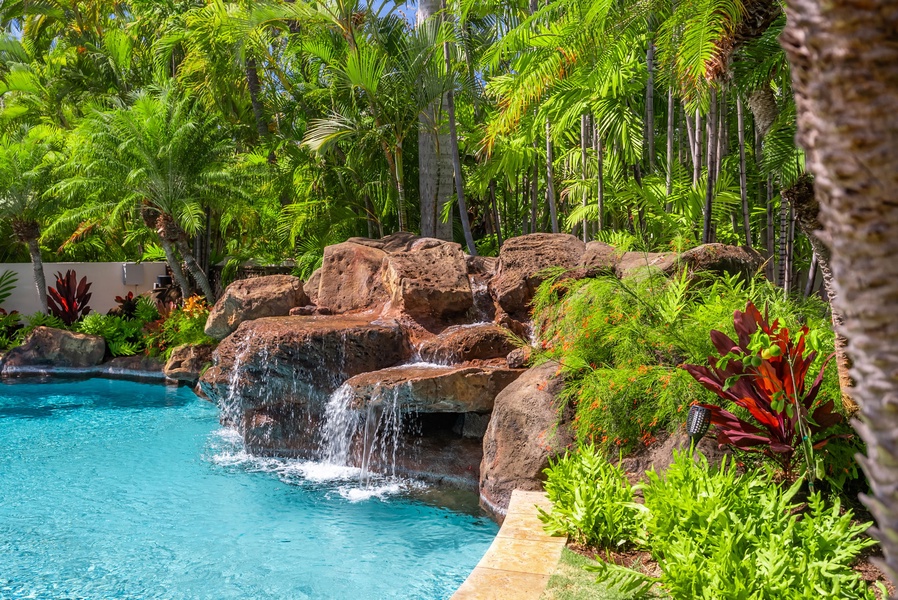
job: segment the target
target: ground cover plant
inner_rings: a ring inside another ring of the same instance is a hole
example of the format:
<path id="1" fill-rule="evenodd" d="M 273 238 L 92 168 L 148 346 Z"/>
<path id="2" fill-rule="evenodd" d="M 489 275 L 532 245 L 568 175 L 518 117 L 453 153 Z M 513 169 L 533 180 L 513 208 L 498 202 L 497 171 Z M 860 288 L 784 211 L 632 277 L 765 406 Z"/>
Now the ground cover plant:
<path id="1" fill-rule="evenodd" d="M 628 494 L 621 492 L 621 479 L 593 478 L 594 471 L 612 472 L 615 467 L 596 467 L 597 462 L 608 461 L 602 453 L 591 447 L 585 447 L 554 462 L 546 472 L 550 481 L 559 476 L 580 478 L 563 486 L 546 486 L 554 507 L 541 515 L 549 531 L 579 530 L 578 539 L 605 540 L 599 547 L 611 550 L 620 549 L 622 528 L 603 519 L 582 519 L 584 513 L 570 510 L 570 488 L 594 488 L 588 493 L 628 522 L 624 544 L 650 552 L 661 572 L 655 576 L 602 561 L 584 567 L 596 571 L 603 586 L 629 591 L 628 599 L 659 596 L 677 599 L 764 598 L 810 599 L 824 597 L 872 600 L 874 592 L 851 567 L 862 551 L 876 543 L 863 535 L 871 523 L 856 523 L 850 510 L 843 511 L 838 500 L 825 501 L 820 493 L 810 494 L 805 502 L 795 500 L 802 481 L 788 487 L 777 483 L 771 468 L 751 470 L 742 474 L 732 460 L 724 459 L 720 466 L 710 466 L 701 454 L 696 459 L 688 452 L 675 453 L 674 462 L 665 473 L 649 472 L 646 481 L 637 485 L 644 498 L 644 505 L 633 504 Z"/>

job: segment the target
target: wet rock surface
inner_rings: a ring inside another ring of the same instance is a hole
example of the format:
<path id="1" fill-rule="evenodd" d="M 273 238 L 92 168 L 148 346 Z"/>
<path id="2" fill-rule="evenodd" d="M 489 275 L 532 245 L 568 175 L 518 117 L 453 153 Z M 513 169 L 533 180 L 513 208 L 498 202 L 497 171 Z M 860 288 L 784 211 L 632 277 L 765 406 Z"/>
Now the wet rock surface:
<path id="1" fill-rule="evenodd" d="M 478 323 L 480 324 L 453 326 L 448 328 L 435 337 L 425 340 L 420 346 L 418 351 L 422 361 L 440 364 L 456 364 L 476 360 L 500 358 L 505 356 L 514 349 L 514 345 L 510 338 L 508 330 L 492 323 Z"/>
<path id="2" fill-rule="evenodd" d="M 497 394 L 521 375 L 522 371 L 496 367 L 475 367 L 423 366 L 412 364 L 361 374 L 349 379 L 345 385 L 352 389 L 352 407 L 357 410 L 377 406 L 390 405 L 402 412 L 439 413 L 487 413 L 491 411 Z"/>
<path id="3" fill-rule="evenodd" d="M 308 304 L 309 300 L 303 289 L 303 282 L 297 278 L 289 275 L 273 275 L 240 280 L 229 285 L 211 311 L 205 327 L 205 334 L 220 340 L 231 334 L 242 322 L 267 317 L 288 315 L 292 308 Z"/>
<path id="4" fill-rule="evenodd" d="M 277 403 L 284 403 L 306 407 L 319 413 L 327 396 L 351 376 L 392 366 L 408 357 L 410 350 L 405 331 L 394 321 L 379 321 L 368 315 L 272 317 L 246 322 L 220 344 L 214 354 L 214 364 L 202 377 L 200 383 L 208 397 L 221 405 L 232 405 L 244 410 Z"/>

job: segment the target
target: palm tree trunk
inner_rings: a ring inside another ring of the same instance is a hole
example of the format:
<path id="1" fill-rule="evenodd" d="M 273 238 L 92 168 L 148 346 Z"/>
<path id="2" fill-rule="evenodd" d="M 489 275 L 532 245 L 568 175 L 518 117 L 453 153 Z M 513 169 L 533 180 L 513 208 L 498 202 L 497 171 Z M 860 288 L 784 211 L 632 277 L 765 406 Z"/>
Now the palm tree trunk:
<path id="1" fill-rule="evenodd" d="M 812 260 L 810 265 L 805 288 L 804 287 L 803 297 L 808 298 L 814 291 L 815 284 L 818 271 L 818 259 L 816 253 L 812 251 Z"/>
<path id="2" fill-rule="evenodd" d="M 464 191 L 463 175 L 461 170 L 456 121 L 454 91 L 450 88 L 446 95 L 448 116 L 450 132 L 451 156 L 453 167 L 456 193 L 463 232 L 469 254 L 477 257 L 477 251 L 474 241 L 470 224 L 468 217 Z M 448 40 L 443 45 L 444 60 L 447 74 L 452 72 L 451 56 Z M 446 0 L 442 0 L 444 9 Z"/>
<path id="3" fill-rule="evenodd" d="M 496 190 L 496 185 L 495 180 L 491 180 L 489 187 L 492 214 L 498 247 L 501 248 L 503 241 L 503 237 L 501 227 Z"/>
<path id="4" fill-rule="evenodd" d="M 668 92 L 668 101 L 667 105 L 668 111 L 667 119 L 666 172 L 666 193 L 668 197 L 672 195 L 672 183 L 674 159 L 674 129 L 675 107 L 672 87 Z M 672 208 L 669 201 L 666 206 L 666 211 L 670 212 Z"/>
<path id="5" fill-rule="evenodd" d="M 181 265 L 176 256 L 172 242 L 164 237 L 160 235 L 160 242 L 166 257 L 167 262 L 175 280 L 181 290 L 182 298 L 187 299 L 191 294 L 190 285 L 182 270 Z"/>
<path id="6" fill-rule="evenodd" d="M 604 170 L 603 147 L 598 121 L 596 119 L 594 129 L 594 143 L 597 156 L 597 177 L 596 181 L 597 189 L 597 209 L 598 213 L 597 224 L 597 231 L 602 232 L 604 224 Z"/>
<path id="7" fill-rule="evenodd" d="M 31 238 L 26 241 L 29 252 L 33 268 L 33 276 L 38 296 L 39 309 L 41 313 L 47 314 L 48 310 L 47 288 L 41 253 L 38 241 L 34 238 Z"/>
<path id="8" fill-rule="evenodd" d="M 706 192 L 704 211 L 703 243 L 710 243 L 712 240 L 712 204 L 714 195 L 715 177 L 716 174 L 714 170 L 717 140 L 716 141 L 717 128 L 716 124 L 717 108 L 717 98 L 716 89 L 712 86 L 711 91 L 710 112 L 707 120 L 709 124 L 708 153 L 708 158 L 707 162 L 708 166 Z"/>
<path id="9" fill-rule="evenodd" d="M 741 97 L 737 94 L 736 101 L 738 138 L 740 158 L 740 193 L 742 205 L 743 219 L 746 241 L 746 246 L 751 250 L 752 244 L 750 222 L 750 211 L 748 199 L 745 142 L 744 117 L 743 108 Z"/>
<path id="10" fill-rule="evenodd" d="M 532 175 L 530 179 L 531 222 L 531 228 L 530 233 L 536 233 L 539 227 L 538 222 L 538 173 L 539 169 L 538 165 L 538 161 L 534 161 Z M 534 140 L 534 150 L 536 150 L 536 140 Z M 537 155 L 536 151 L 533 155 Z"/>
<path id="11" fill-rule="evenodd" d="M 444 224 L 440 218 L 446 204 L 452 201 L 454 168 L 451 156 L 451 141 L 443 128 L 445 123 L 442 106 L 446 100 L 445 96 L 436 100 L 419 115 L 418 156 L 419 172 L 420 228 L 421 236 L 452 240 L 452 218 Z M 422 0 L 417 3 L 416 22 L 419 27 L 428 20 L 435 17 L 441 9 L 441 0 Z"/>
<path id="12" fill-rule="evenodd" d="M 265 120 L 263 106 L 261 100 L 261 85 L 258 73 L 256 61 L 253 57 L 247 57 L 245 65 L 245 71 L 250 99 L 257 131 L 260 142 L 265 140 L 269 137 L 269 132 L 267 124 Z"/>
<path id="13" fill-rule="evenodd" d="M 700 112 L 697 108 L 695 118 L 694 138 L 693 165 L 693 185 L 698 186 L 700 179 L 702 164 L 702 121 Z"/>
<path id="14" fill-rule="evenodd" d="M 582 199 L 582 206 L 585 210 L 588 202 L 587 183 L 587 149 L 589 130 L 589 116 L 584 113 L 581 117 L 580 146 L 581 154 L 581 185 L 583 186 Z M 585 243 L 588 239 L 588 223 L 585 217 L 581 221 L 582 235 L 582 239 Z"/>
<path id="15" fill-rule="evenodd" d="M 196 282 L 202 291 L 208 302 L 214 303 L 216 298 L 208 279 L 190 249 L 187 243 L 187 235 L 180 235 L 175 242 L 178 250 L 183 258 L 190 274 Z"/>
<path id="16" fill-rule="evenodd" d="M 654 124 L 655 117 L 654 110 L 654 53 L 655 49 L 653 41 L 649 39 L 646 57 L 647 69 L 646 110 L 646 132 L 648 159 L 648 172 L 652 174 L 655 170 L 655 147 Z"/>
<path id="17" fill-rule="evenodd" d="M 830 237 L 832 274 L 838 294 L 832 300 L 844 320 L 838 327 L 847 340 L 856 382 L 853 395 L 859 405 L 863 421 L 854 425 L 868 447 L 868 457 L 859 457 L 872 489 L 872 497 L 862 498 L 878 522 L 873 533 L 884 549 L 886 577 L 898 581 L 898 445 L 895 433 L 898 428 L 898 336 L 896 284 L 898 280 L 898 210 L 895 203 L 898 186 L 898 46 L 894 41 L 898 18 L 893 0 L 842 1 L 792 0 L 787 5 L 787 25 L 780 39 L 791 63 L 798 119 L 798 141 L 806 150 L 809 169 L 816 175 L 815 184 L 823 228 Z"/>
<path id="18" fill-rule="evenodd" d="M 551 222 L 551 228 L 553 233 L 559 233 L 554 183 L 554 158 L 551 131 L 551 125 L 548 117 L 545 122 L 546 138 L 546 156 L 547 178 L 546 192 Z"/>

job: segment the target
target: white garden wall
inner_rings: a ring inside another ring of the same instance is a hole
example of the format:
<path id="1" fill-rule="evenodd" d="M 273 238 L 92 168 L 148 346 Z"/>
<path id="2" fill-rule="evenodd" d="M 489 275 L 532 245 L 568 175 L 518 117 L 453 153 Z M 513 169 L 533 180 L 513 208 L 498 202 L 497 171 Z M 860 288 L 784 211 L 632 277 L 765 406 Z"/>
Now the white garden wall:
<path id="1" fill-rule="evenodd" d="M 90 289 L 92 296 L 88 303 L 92 311 L 104 313 L 116 306 L 114 297 L 127 295 L 130 290 L 136 295 L 153 289 L 157 276 L 166 274 L 166 263 L 139 263 L 43 263 L 47 286 L 54 287 L 57 272 L 65 273 L 69 269 L 75 270 L 79 281 L 85 276 L 92 285 Z M 38 297 L 33 278 L 33 269 L 31 263 L 0 263 L 0 273 L 9 270 L 15 272 L 17 276 L 16 288 L 12 295 L 2 304 L 2 308 L 8 311 L 16 310 L 25 315 L 34 314 L 38 309 Z"/>

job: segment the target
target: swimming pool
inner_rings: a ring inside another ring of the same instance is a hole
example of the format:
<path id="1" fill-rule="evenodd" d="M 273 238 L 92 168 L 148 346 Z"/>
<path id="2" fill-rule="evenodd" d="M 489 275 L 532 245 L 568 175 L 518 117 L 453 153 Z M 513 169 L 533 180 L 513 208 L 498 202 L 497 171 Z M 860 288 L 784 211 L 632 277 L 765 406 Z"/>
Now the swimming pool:
<path id="1" fill-rule="evenodd" d="M 362 489 L 353 470 L 292 461 L 253 458 L 244 453 L 236 436 L 218 426 L 218 410 L 188 390 L 118 381 L 92 380 L 0 386 L 0 598 L 240 599 L 433 599 L 449 597 L 480 559 L 498 530 L 495 524 L 480 515 L 450 510 L 416 499 L 421 491 L 413 484 L 382 480 Z"/>

